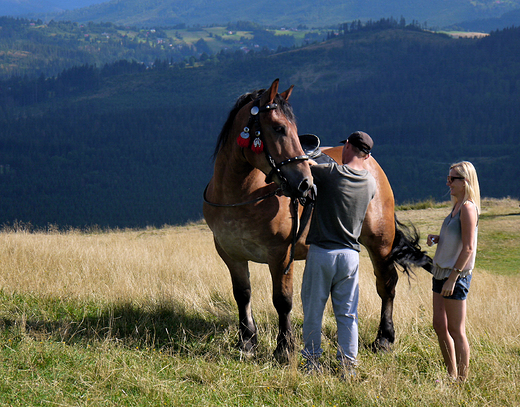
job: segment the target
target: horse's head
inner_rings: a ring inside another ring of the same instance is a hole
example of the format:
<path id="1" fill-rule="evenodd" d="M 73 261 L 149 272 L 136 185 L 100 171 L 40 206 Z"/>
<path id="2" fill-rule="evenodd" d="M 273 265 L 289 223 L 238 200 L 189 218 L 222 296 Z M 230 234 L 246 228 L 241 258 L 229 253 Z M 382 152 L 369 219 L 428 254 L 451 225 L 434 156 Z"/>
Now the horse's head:
<path id="1" fill-rule="evenodd" d="M 241 149 L 242 156 L 249 164 L 263 172 L 266 176 L 266 182 L 269 183 L 273 181 L 279 185 L 285 195 L 293 197 L 306 197 L 313 184 L 312 177 L 307 157 L 303 152 L 298 135 L 295 117 L 288 100 L 291 94 L 293 87 L 278 95 L 279 80 L 277 78 L 268 90 L 252 93 L 250 99 L 237 113 L 230 134 L 236 146 Z"/>

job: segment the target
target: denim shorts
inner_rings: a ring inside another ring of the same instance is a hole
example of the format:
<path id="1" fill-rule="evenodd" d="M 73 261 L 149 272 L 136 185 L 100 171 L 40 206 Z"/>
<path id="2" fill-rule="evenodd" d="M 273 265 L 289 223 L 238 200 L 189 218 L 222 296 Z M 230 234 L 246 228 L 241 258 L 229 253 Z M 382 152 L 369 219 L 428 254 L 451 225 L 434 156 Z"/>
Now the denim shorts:
<path id="1" fill-rule="evenodd" d="M 455 285 L 454 290 L 451 296 L 443 297 L 447 299 L 461 300 L 465 300 L 469 291 L 472 274 L 469 274 L 465 277 L 459 277 Z M 442 290 L 443 284 L 448 280 L 446 279 L 438 280 L 433 277 L 432 282 L 433 282 L 432 287 L 433 292 L 440 294 Z"/>

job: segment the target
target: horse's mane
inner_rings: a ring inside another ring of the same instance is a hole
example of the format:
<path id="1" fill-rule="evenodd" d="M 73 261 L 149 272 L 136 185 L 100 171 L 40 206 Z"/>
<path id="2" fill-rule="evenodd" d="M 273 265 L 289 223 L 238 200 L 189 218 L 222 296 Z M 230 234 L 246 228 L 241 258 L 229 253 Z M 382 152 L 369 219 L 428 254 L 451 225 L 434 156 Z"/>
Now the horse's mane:
<path id="1" fill-rule="evenodd" d="M 219 151 L 226 143 L 235 117 L 240 109 L 250 102 L 260 97 L 265 91 L 265 89 L 258 89 L 244 94 L 239 97 L 235 103 L 226 120 L 218 137 L 214 152 L 212 157 L 215 159 Z M 290 104 L 278 95 L 277 95 L 274 102 L 277 104 L 289 121 L 295 122 L 296 120 L 292 107 Z"/>

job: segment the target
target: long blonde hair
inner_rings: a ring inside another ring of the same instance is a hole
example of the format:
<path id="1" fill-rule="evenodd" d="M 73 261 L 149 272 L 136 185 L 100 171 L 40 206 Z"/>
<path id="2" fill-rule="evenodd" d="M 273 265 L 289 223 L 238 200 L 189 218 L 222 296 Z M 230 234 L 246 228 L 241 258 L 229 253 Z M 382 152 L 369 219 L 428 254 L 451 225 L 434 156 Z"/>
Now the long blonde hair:
<path id="1" fill-rule="evenodd" d="M 451 165 L 450 170 L 452 169 L 456 171 L 459 175 L 465 178 L 465 195 L 462 204 L 468 201 L 472 202 L 476 205 L 478 214 L 482 213 L 481 212 L 481 206 L 480 191 L 478 179 L 476 171 L 472 163 L 467 161 L 463 161 Z M 456 201 L 454 197 L 452 197 L 452 201 Z"/>

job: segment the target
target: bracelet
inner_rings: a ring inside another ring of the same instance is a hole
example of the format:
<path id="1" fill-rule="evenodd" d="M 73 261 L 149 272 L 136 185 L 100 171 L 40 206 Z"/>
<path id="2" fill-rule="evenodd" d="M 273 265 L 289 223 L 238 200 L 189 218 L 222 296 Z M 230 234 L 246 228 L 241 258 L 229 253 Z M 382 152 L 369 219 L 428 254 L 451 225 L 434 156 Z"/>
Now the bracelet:
<path id="1" fill-rule="evenodd" d="M 458 273 L 459 275 L 462 271 L 462 270 L 458 268 L 454 267 L 453 270 L 454 271 Z"/>

